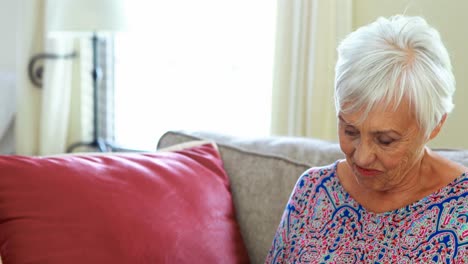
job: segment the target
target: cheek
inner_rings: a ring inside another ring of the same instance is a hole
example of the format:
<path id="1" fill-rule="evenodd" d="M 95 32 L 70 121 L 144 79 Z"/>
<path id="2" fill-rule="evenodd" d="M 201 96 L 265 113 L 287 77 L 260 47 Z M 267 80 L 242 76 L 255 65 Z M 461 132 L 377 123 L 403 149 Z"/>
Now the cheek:
<path id="1" fill-rule="evenodd" d="M 398 170 L 405 166 L 407 160 L 407 156 L 401 153 L 380 153 L 380 155 L 378 155 L 378 159 L 380 163 L 387 171 Z"/>
<path id="2" fill-rule="evenodd" d="M 411 161 L 414 160 L 415 156 L 413 151 L 406 149 L 408 148 L 402 148 L 404 149 L 393 151 L 382 151 L 378 156 L 379 161 L 382 166 L 388 171 L 393 171 L 397 173 L 406 170 Z"/>
<path id="3" fill-rule="evenodd" d="M 354 145 L 351 139 L 348 138 L 340 133 L 339 137 L 339 141 L 340 147 L 343 153 L 347 156 L 351 156 L 354 151 Z"/>

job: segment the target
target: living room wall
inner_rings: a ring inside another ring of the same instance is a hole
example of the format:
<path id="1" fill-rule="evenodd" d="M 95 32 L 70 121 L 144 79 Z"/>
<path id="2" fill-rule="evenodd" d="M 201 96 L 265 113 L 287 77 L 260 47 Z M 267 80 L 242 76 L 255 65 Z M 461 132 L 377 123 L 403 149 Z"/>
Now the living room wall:
<path id="1" fill-rule="evenodd" d="M 468 9 L 468 1 L 464 0 L 414 0 L 410 1 L 406 0 L 353 0 L 353 29 L 373 21 L 380 16 L 390 16 L 396 14 L 406 13 L 408 15 L 418 15 L 422 16 L 434 27 L 439 30 L 442 38 L 450 54 L 457 84 L 457 89 L 454 100 L 455 106 L 454 110 L 450 115 L 441 133 L 434 141 L 429 144 L 432 147 L 449 148 L 468 148 L 468 139 L 465 132 L 468 131 L 468 104 L 465 102 L 468 97 L 468 76 L 465 71 L 468 67 L 468 28 L 464 25 L 468 25 L 468 16 L 465 14 Z"/>
<path id="2" fill-rule="evenodd" d="M 0 71 L 10 71 L 14 72 L 15 70 L 16 61 L 15 57 L 16 53 L 16 33 L 16 14 L 17 1 L 5 0 L 0 0 L 0 31 L 2 35 L 2 41 L 0 41 Z"/>
<path id="3" fill-rule="evenodd" d="M 446 45 L 451 55 L 457 84 L 457 90 L 455 98 L 455 107 L 440 135 L 429 145 L 436 147 L 468 148 L 468 140 L 465 136 L 468 126 L 467 118 L 468 106 L 464 101 L 468 96 L 468 75 L 463 73 L 468 67 L 468 29 L 464 25 L 468 25 L 468 18 L 465 13 L 468 8 L 468 0 L 453 0 L 449 1 L 441 0 L 353 0 L 353 29 L 375 20 L 379 16 L 387 16 L 405 12 L 409 15 L 422 15 L 435 27 L 439 30 Z M 18 1 L 0 0 L 0 30 L 2 37 L 0 44 L 0 71 L 15 72 L 16 64 L 16 39 L 18 11 Z M 3 141 L 0 137 L 0 153 Z"/>
<path id="4" fill-rule="evenodd" d="M 14 87 L 16 67 L 16 51 L 17 41 L 16 34 L 17 30 L 18 6 L 18 1 L 6 0 L 0 0 L 0 32 L 2 36 L 2 41 L 0 41 L 0 103 L 2 106 L 2 111 L 0 114 L 0 154 L 11 154 L 14 150 L 14 122 L 11 121 L 15 110 L 15 94 Z"/>

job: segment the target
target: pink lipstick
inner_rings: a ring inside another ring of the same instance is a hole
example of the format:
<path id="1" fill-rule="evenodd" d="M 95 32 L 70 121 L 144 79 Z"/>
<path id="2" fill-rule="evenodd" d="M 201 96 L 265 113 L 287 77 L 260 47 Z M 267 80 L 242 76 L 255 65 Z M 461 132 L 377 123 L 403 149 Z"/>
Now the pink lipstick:
<path id="1" fill-rule="evenodd" d="M 355 166 L 356 170 L 363 176 L 365 176 L 370 177 L 375 176 L 383 172 L 380 172 L 382 171 L 372 169 L 368 169 L 360 167 L 356 165 Z"/>

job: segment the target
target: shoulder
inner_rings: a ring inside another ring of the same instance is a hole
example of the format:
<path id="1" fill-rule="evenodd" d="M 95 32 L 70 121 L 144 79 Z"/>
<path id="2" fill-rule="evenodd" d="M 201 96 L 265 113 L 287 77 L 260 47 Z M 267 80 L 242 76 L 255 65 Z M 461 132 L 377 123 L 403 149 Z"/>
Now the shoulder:
<path id="1" fill-rule="evenodd" d="M 332 164 L 326 165 L 327 166 L 313 167 L 308 169 L 301 175 L 297 181 L 293 191 L 293 196 L 300 196 L 305 193 L 315 192 L 317 188 L 323 187 L 327 188 L 328 185 L 333 185 L 337 181 L 335 176 L 337 168 L 338 160 Z"/>
<path id="2" fill-rule="evenodd" d="M 447 198 L 454 197 L 458 198 L 459 197 L 463 197 L 464 200 L 468 199 L 468 171 L 466 171 L 457 177 L 444 188 L 443 187 L 440 191 L 436 192 L 441 194 L 439 195 L 447 196 Z M 468 204 L 464 202 L 463 207 L 467 208 Z"/>
<path id="3" fill-rule="evenodd" d="M 468 168 L 450 159 L 444 155 L 435 151 L 427 149 L 425 155 L 425 157 L 429 162 L 431 168 L 432 174 L 437 176 L 447 183 L 451 182 L 462 174 L 468 172 Z"/>
<path id="4" fill-rule="evenodd" d="M 308 168 L 299 178 L 291 194 L 286 208 L 288 212 L 292 213 L 298 217 L 299 215 L 303 216 L 304 210 L 308 207 L 314 207 L 317 201 L 325 199 L 324 193 L 331 193 L 338 181 L 335 176 L 337 165 L 339 161 L 336 162 L 325 166 Z"/>
<path id="5" fill-rule="evenodd" d="M 427 238 L 423 245 L 427 248 L 433 248 L 440 244 L 441 237 L 449 244 L 456 248 L 452 253 L 457 254 L 456 259 L 468 259 L 468 172 L 465 172 L 444 188 L 430 196 L 427 200 L 427 205 L 420 209 L 425 210 L 420 214 L 415 214 L 411 222 L 413 227 L 426 227 L 429 231 L 426 236 Z"/>
<path id="6" fill-rule="evenodd" d="M 337 165 L 339 161 L 337 161 L 333 163 L 325 166 L 315 167 L 310 168 L 303 173 L 297 182 L 303 184 L 307 182 L 310 183 L 315 183 L 329 177 L 333 177 L 335 174 L 337 169 Z"/>

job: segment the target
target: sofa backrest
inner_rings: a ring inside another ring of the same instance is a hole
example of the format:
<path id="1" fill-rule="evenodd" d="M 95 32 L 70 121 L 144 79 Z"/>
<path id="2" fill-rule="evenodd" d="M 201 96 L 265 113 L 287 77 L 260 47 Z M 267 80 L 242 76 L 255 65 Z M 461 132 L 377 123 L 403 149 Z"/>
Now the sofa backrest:
<path id="1" fill-rule="evenodd" d="M 252 263 L 263 263 L 270 247 L 276 230 L 278 226 L 285 206 L 292 190 L 299 176 L 310 167 L 328 165 L 344 157 L 337 143 L 308 138 L 294 137 L 273 137 L 253 138 L 239 137 L 209 132 L 197 131 L 170 131 L 163 135 L 158 143 L 158 149 L 193 140 L 211 140 L 217 143 L 222 157 L 225 169 L 230 178 L 233 198 L 242 234 Z M 437 150 L 442 155 L 468 166 L 468 151 L 446 150 Z"/>

